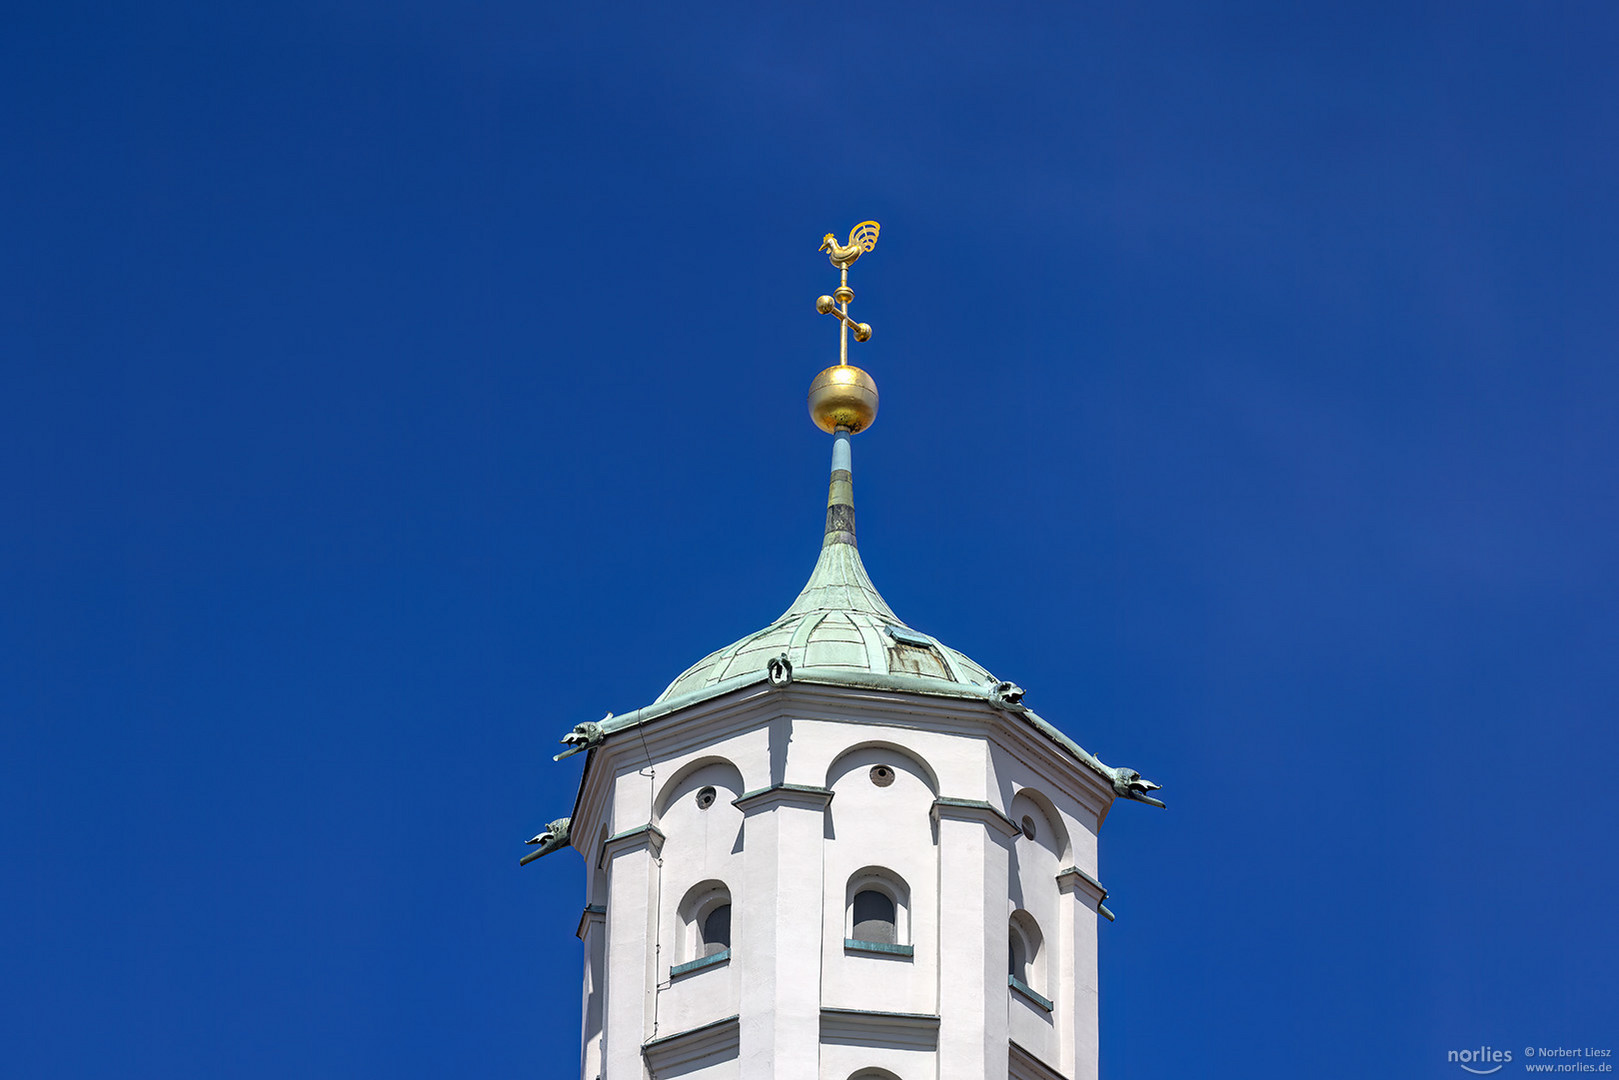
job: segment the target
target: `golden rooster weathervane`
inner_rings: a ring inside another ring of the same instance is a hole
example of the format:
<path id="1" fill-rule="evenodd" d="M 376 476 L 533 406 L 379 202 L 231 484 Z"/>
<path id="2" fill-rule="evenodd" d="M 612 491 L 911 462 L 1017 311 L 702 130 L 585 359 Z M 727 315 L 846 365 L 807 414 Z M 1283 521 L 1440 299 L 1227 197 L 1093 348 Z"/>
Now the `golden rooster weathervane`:
<path id="1" fill-rule="evenodd" d="M 840 245 L 832 232 L 825 235 L 819 250 L 828 253 L 830 262 L 841 271 L 841 282 L 833 295 L 821 295 L 816 302 L 817 312 L 835 315 L 840 323 L 840 359 L 838 364 L 823 371 L 813 382 L 809 396 L 810 412 L 817 425 L 830 434 L 842 428 L 852 434 L 869 427 L 876 415 L 878 398 L 875 383 L 865 371 L 848 364 L 848 336 L 852 329 L 857 343 L 869 340 L 872 330 L 869 324 L 855 322 L 848 314 L 848 307 L 855 295 L 848 285 L 848 269 L 862 254 L 874 250 L 881 226 L 875 221 L 863 221 L 851 230 L 848 243 Z"/>
<path id="2" fill-rule="evenodd" d="M 868 220 L 855 226 L 851 232 L 848 244 L 839 246 L 834 233 L 826 233 L 819 250 L 829 253 L 829 258 L 833 265 L 844 271 L 857 260 L 863 252 L 868 252 L 874 249 L 880 232 L 879 222 Z"/>

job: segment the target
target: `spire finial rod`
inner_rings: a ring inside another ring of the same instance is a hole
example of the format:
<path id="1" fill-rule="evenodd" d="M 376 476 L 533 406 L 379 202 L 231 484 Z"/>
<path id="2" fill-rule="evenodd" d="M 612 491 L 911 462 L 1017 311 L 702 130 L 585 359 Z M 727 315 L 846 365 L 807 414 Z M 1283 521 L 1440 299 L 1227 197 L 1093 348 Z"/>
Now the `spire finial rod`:
<path id="1" fill-rule="evenodd" d="M 848 284 L 848 269 L 862 254 L 874 250 L 880 230 L 879 222 L 868 220 L 855 226 L 851 231 L 848 244 L 838 245 L 835 234 L 829 233 L 824 236 L 819 250 L 829 252 L 829 261 L 841 271 L 840 285 L 832 296 L 823 295 L 816 300 L 819 313 L 835 315 L 840 323 L 840 365 L 848 365 L 848 333 L 852 328 L 857 343 L 869 340 L 872 332 L 869 324 L 855 322 L 848 314 L 848 307 L 854 296 Z"/>
<path id="2" fill-rule="evenodd" d="M 854 321 L 847 311 L 855 295 L 848 284 L 848 269 L 861 255 L 874 250 L 880 230 L 879 222 L 867 220 L 852 228 L 847 244 L 839 244 L 834 233 L 825 234 L 819 250 L 829 253 L 829 261 L 840 270 L 840 284 L 833 294 L 820 296 L 815 304 L 819 313 L 835 315 L 839 322 L 839 363 L 823 371 L 813 382 L 809 397 L 810 412 L 817 426 L 830 433 L 843 428 L 850 435 L 870 426 L 877 412 L 877 392 L 874 380 L 859 368 L 848 363 L 848 340 L 851 329 L 857 342 L 869 341 L 872 331 L 870 325 Z"/>
<path id="3" fill-rule="evenodd" d="M 847 281 L 848 269 L 846 265 L 841 268 L 841 280 L 837 294 L 842 300 L 841 308 L 838 313 L 839 317 L 840 352 L 840 365 L 848 365 L 848 334 L 850 319 L 848 313 L 848 305 L 852 300 L 852 289 L 848 288 Z M 866 333 L 868 338 L 870 332 L 868 327 Z"/>

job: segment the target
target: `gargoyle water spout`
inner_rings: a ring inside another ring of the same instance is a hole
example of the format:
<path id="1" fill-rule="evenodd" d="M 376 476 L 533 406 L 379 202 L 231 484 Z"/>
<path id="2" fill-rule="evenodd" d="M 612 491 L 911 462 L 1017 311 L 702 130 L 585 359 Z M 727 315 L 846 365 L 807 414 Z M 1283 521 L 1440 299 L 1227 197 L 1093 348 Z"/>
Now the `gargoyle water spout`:
<path id="1" fill-rule="evenodd" d="M 528 853 L 520 859 L 520 865 L 524 865 L 536 859 L 569 845 L 571 818 L 565 817 L 549 822 L 544 830 L 526 842 L 530 845 L 537 845 L 537 850 Z"/>
<path id="2" fill-rule="evenodd" d="M 1110 767 L 1113 788 L 1120 797 L 1141 802 L 1161 808 L 1165 808 L 1165 803 L 1148 795 L 1147 792 L 1161 789 L 1161 785 L 1144 779 L 1138 771 L 1131 769 Z"/>

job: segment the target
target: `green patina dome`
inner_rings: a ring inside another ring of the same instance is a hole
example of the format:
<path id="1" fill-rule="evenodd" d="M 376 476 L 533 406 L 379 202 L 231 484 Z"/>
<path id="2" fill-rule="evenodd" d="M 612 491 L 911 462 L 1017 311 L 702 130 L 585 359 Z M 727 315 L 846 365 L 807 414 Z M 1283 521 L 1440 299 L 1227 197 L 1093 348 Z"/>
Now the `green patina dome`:
<path id="1" fill-rule="evenodd" d="M 675 679 L 658 698 L 657 702 L 712 686 L 728 678 L 761 670 L 770 660 L 785 653 L 795 672 L 809 674 L 817 670 L 922 676 L 973 686 L 995 681 L 988 671 L 961 653 L 913 629 L 898 618 L 873 585 L 862 562 L 856 542 L 848 434 L 840 431 L 835 438 L 825 535 L 821 554 L 807 583 L 787 611 L 768 626 L 706 656 Z"/>

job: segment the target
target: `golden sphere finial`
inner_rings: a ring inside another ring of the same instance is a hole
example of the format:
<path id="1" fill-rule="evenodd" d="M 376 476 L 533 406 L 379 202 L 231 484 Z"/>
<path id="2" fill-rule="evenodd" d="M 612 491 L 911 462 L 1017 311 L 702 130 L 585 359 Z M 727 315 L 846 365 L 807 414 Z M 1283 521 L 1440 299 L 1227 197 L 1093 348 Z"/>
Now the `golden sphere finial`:
<path id="1" fill-rule="evenodd" d="M 811 417 L 822 430 L 832 434 L 839 427 L 845 427 L 852 433 L 857 433 L 871 425 L 878 411 L 878 392 L 874 380 L 863 370 L 852 365 L 838 364 L 823 370 L 813 381 L 807 398 Z"/>

